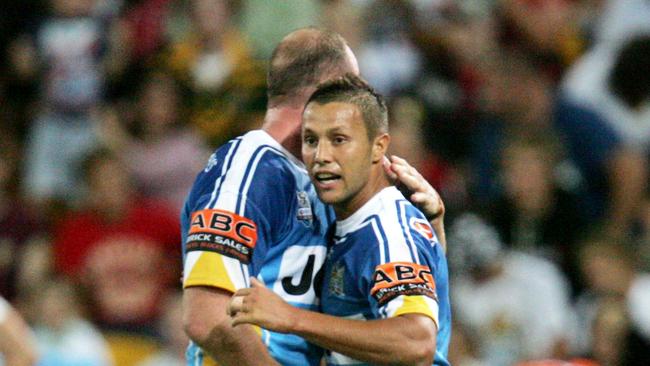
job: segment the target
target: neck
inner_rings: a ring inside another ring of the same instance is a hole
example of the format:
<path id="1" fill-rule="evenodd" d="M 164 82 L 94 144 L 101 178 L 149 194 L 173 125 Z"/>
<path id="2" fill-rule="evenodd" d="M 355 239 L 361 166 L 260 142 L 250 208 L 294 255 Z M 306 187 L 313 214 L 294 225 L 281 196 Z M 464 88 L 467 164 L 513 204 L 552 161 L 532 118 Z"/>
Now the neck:
<path id="1" fill-rule="evenodd" d="M 346 219 L 355 213 L 378 193 L 385 188 L 390 186 L 391 184 L 384 173 L 381 161 L 374 163 L 375 167 L 371 173 L 371 177 L 361 190 L 348 200 L 334 205 L 334 209 L 337 220 L 342 220 Z"/>
<path id="2" fill-rule="evenodd" d="M 269 108 L 266 113 L 262 129 L 266 132 L 296 157 L 300 158 L 301 143 L 300 138 L 300 130 L 302 114 L 302 108 L 296 108 L 288 106 Z"/>

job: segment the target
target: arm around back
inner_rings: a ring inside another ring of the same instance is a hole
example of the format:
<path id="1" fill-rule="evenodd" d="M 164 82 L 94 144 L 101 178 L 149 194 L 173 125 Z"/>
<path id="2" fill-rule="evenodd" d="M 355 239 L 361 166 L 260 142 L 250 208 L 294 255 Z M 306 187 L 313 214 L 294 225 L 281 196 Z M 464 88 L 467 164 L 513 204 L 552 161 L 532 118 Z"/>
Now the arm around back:
<path id="1" fill-rule="evenodd" d="M 432 365 L 436 348 L 437 329 L 434 320 L 427 316 L 417 313 L 409 313 L 390 318 L 365 321 L 338 317 L 293 307 L 253 278 L 251 280 L 252 287 L 238 290 L 233 297 L 228 310 L 237 329 L 251 323 L 276 332 L 296 334 L 319 346 L 345 355 L 357 360 L 379 365 Z"/>

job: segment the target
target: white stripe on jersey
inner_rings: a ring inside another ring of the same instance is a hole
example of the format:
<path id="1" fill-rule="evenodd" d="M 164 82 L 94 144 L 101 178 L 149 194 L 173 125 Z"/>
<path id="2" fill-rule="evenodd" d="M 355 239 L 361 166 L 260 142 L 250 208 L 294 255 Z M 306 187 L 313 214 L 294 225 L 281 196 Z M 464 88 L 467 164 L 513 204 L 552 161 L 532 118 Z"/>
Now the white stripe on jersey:
<path id="1" fill-rule="evenodd" d="M 259 162 L 266 152 L 270 151 L 278 155 L 283 156 L 280 152 L 271 147 L 264 147 L 259 151 L 255 157 L 255 160 L 252 162 L 250 170 L 246 179 L 247 179 L 243 188 L 240 193 L 241 197 L 240 205 L 237 209 L 237 213 L 243 216 L 245 208 L 247 197 L 247 193 L 253 179 L 255 171 Z"/>
<path id="2" fill-rule="evenodd" d="M 221 192 L 228 191 L 235 194 L 219 194 L 211 208 L 217 208 L 233 212 L 243 216 L 246 202 L 246 195 L 255 174 L 255 171 L 260 160 L 268 150 L 280 156 L 290 159 L 292 156 L 276 141 L 265 132 L 260 130 L 256 130 L 243 135 L 237 151 L 232 158 L 231 168 L 228 173 L 220 183 Z M 238 197 L 241 197 L 241 202 L 239 207 L 236 208 Z M 215 186 L 215 192 L 220 188 Z M 255 160 L 251 161 L 254 157 L 255 155 Z"/>
<path id="3" fill-rule="evenodd" d="M 374 219 L 369 220 L 374 222 L 373 227 L 374 234 L 378 242 L 383 243 L 385 242 L 381 234 L 382 229 L 387 241 L 387 245 L 380 245 L 379 249 L 380 255 L 381 263 L 392 262 L 410 262 L 419 263 L 419 258 L 413 258 L 412 252 L 417 254 L 409 229 L 408 222 L 405 218 L 405 207 L 401 206 L 408 204 L 403 195 L 394 187 L 387 187 L 378 193 L 352 215 L 344 220 L 338 221 L 336 228 L 336 236 L 343 237 L 350 233 L 358 231 L 364 225 L 367 218 L 374 215 L 378 215 L 378 222 Z M 400 204 L 401 216 L 398 212 L 398 204 Z M 385 253 L 384 247 L 388 248 L 388 253 Z"/>
<path id="4" fill-rule="evenodd" d="M 216 194 L 221 183 L 222 178 L 224 177 L 228 169 L 231 165 L 232 156 L 234 152 L 241 143 L 241 138 L 238 138 L 231 146 L 225 158 L 222 168 L 220 176 L 215 180 L 214 188 L 209 201 L 204 208 L 210 208 L 212 204 L 216 197 Z"/>
<path id="5" fill-rule="evenodd" d="M 402 218 L 398 213 L 396 202 L 399 198 L 403 199 L 403 197 L 395 187 L 389 187 L 395 192 L 388 192 L 382 191 L 380 196 L 383 204 L 383 209 L 380 213 L 380 222 L 386 235 L 388 242 L 387 246 L 388 250 L 387 256 L 391 262 L 416 262 L 411 253 L 412 250 L 404 234 L 404 230 L 402 224 Z M 402 213 L 405 213 L 402 208 Z"/>
<path id="6" fill-rule="evenodd" d="M 420 264 L 418 253 L 417 249 L 411 234 L 409 222 L 406 217 L 406 209 L 407 201 L 399 201 L 398 205 L 399 205 L 401 213 L 400 222 L 408 239 L 408 244 L 409 244 L 414 257 L 413 260 L 416 264 Z"/>
<path id="7" fill-rule="evenodd" d="M 347 356 L 340 353 L 335 352 L 331 352 L 331 353 L 328 357 L 328 364 L 337 365 L 357 365 L 361 364 L 361 362 L 357 360 L 351 358 Z"/>
<path id="8" fill-rule="evenodd" d="M 183 271 L 184 279 L 183 277 L 183 282 L 184 284 L 192 269 L 194 267 L 200 256 L 201 252 L 192 251 L 186 253 L 185 261 Z"/>
<path id="9" fill-rule="evenodd" d="M 380 257 L 380 263 L 386 263 L 385 250 L 384 248 L 385 244 L 383 237 L 379 229 L 377 222 L 373 219 L 371 222 L 373 230 L 374 233 L 377 239 L 379 249 Z"/>

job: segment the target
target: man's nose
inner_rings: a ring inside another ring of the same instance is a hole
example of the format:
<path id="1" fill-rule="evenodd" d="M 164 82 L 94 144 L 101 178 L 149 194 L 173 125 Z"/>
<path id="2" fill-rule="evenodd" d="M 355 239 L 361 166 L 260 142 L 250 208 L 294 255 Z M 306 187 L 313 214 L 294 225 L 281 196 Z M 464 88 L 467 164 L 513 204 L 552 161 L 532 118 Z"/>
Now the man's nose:
<path id="1" fill-rule="evenodd" d="M 331 157 L 331 146 L 329 143 L 325 142 L 320 142 L 316 148 L 315 157 L 315 161 L 319 163 L 326 163 L 331 162 L 332 158 Z"/>

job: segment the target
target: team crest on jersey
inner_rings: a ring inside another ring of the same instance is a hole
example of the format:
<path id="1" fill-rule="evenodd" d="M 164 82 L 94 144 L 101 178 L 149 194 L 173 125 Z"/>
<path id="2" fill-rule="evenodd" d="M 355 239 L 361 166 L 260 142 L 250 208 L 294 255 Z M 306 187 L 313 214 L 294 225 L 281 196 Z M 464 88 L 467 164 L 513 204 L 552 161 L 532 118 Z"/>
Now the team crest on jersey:
<path id="1" fill-rule="evenodd" d="M 410 224 L 411 228 L 418 232 L 428 240 L 431 241 L 430 242 L 434 240 L 434 234 L 432 229 L 430 225 L 426 220 L 414 217 L 410 219 Z"/>
<path id="2" fill-rule="evenodd" d="M 217 163 L 216 153 L 213 153 L 209 158 L 205 168 L 204 167 L 204 172 L 209 172 Z"/>
<path id="3" fill-rule="evenodd" d="M 345 296 L 344 282 L 345 268 L 341 263 L 337 262 L 332 268 L 330 275 L 330 279 L 328 287 L 328 292 L 334 295 L 339 296 Z"/>
<path id="4" fill-rule="evenodd" d="M 302 222 L 306 226 L 311 226 L 313 219 L 313 214 L 310 201 L 307 192 L 303 191 L 298 191 L 297 194 L 298 206 L 297 215 L 297 219 Z"/>

